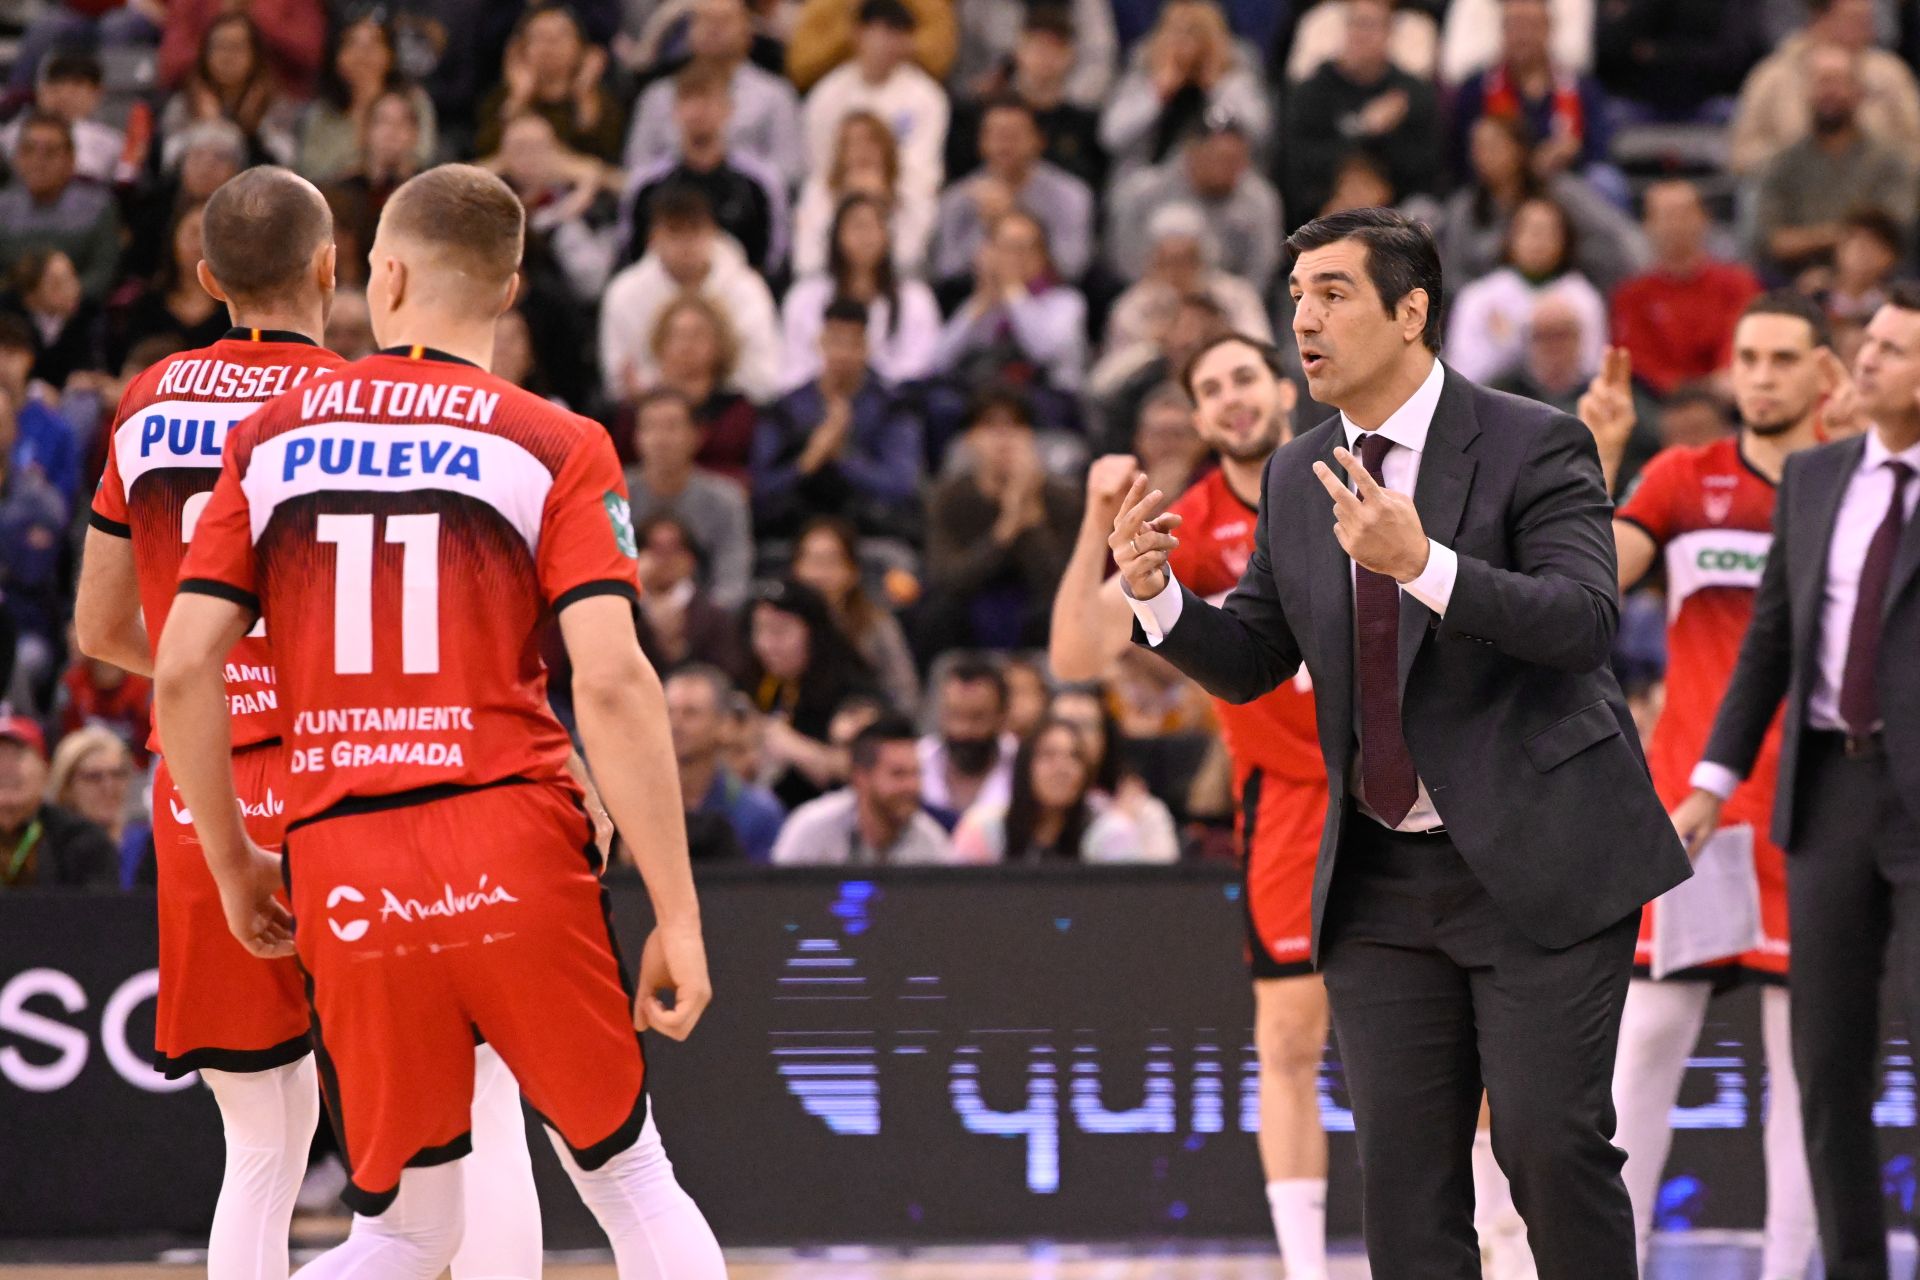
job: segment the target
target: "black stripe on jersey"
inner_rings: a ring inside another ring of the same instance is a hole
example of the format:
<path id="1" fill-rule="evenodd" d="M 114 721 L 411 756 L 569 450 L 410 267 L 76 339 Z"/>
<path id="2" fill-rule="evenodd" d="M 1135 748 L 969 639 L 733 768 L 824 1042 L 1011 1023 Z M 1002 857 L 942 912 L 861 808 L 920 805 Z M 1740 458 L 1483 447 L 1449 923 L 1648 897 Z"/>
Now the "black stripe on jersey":
<path id="1" fill-rule="evenodd" d="M 257 616 L 260 612 L 260 603 L 257 595 L 220 580 L 203 578 L 190 578 L 182 581 L 176 590 L 181 593 L 202 594 L 226 600 L 244 607 Z"/>
<path id="2" fill-rule="evenodd" d="M 303 1033 L 280 1044 L 262 1049 L 246 1050 L 225 1049 L 209 1047 L 190 1050 L 175 1056 L 156 1054 L 154 1065 L 168 1079 L 177 1079 L 200 1069 L 211 1069 L 235 1073 L 255 1073 L 294 1063 L 313 1049 L 308 1034 Z"/>
<path id="3" fill-rule="evenodd" d="M 1662 540 L 1643 522 L 1630 515 L 1623 514 L 1616 510 L 1612 516 L 1613 520 L 1630 525 L 1644 533 L 1659 547 L 1664 545 Z"/>
<path id="4" fill-rule="evenodd" d="M 296 331 L 272 329 L 259 329 L 235 325 L 222 335 L 222 340 L 255 342 L 292 343 L 318 347 L 319 343 L 314 338 Z"/>
<path id="5" fill-rule="evenodd" d="M 382 349 L 375 354 L 422 360 L 428 360 L 465 365 L 475 368 L 482 368 L 476 362 L 429 346 L 413 344 Z"/>
<path id="6" fill-rule="evenodd" d="M 350 1179 L 340 1195 L 340 1200 L 356 1213 L 369 1217 L 377 1217 L 390 1208 L 397 1196 L 398 1186 L 379 1192 L 366 1191 Z M 405 1162 L 404 1168 L 423 1168 L 446 1164 L 469 1156 L 472 1152 L 471 1132 L 459 1135 L 443 1145 L 420 1149 Z"/>
<path id="7" fill-rule="evenodd" d="M 371 796 L 348 796 L 319 812 L 290 822 L 286 829 L 288 834 L 313 823 L 334 818 L 379 812 L 418 805 L 504 786 L 531 784 L 534 779 L 521 775 L 509 776 L 479 784 L 440 783 Z"/>
<path id="8" fill-rule="evenodd" d="M 589 1172 L 599 1169 L 614 1157 L 631 1148 L 638 1140 L 648 1115 L 649 1099 L 643 1067 L 643 1079 L 633 1107 L 626 1119 L 607 1137 L 585 1148 L 575 1148 L 554 1124 L 529 1103 L 529 1107 L 545 1127 L 564 1144 L 581 1169 Z M 636 1032 L 636 1044 L 643 1047 L 644 1039 Z"/>
<path id="9" fill-rule="evenodd" d="M 556 614 L 583 599 L 604 595 L 616 595 L 627 599 L 631 604 L 638 605 L 640 598 L 638 588 L 632 581 L 617 579 L 601 579 L 580 584 L 564 592 L 554 600 L 552 608 Z"/>
<path id="10" fill-rule="evenodd" d="M 89 510 L 88 523 L 90 527 L 103 533 L 122 538 L 131 538 L 131 525 L 112 520 L 95 511 Z"/>

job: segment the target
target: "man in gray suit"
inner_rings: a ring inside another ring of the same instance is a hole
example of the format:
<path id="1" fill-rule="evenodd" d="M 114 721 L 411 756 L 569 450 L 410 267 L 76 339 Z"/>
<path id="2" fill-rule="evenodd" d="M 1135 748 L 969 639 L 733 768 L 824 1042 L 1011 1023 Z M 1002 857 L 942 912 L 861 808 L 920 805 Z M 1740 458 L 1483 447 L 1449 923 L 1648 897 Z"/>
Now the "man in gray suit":
<path id="1" fill-rule="evenodd" d="M 1324 973 L 1359 1142 L 1368 1254 L 1376 1280 L 1479 1280 L 1469 1152 L 1483 1083 L 1491 1106 L 1494 1140 L 1545 1280 L 1631 1280 L 1637 1274 L 1633 1226 L 1613 1133 L 1610 1076 L 1641 906 L 1688 875 L 1686 858 L 1654 793 L 1626 705 L 1606 665 L 1619 613 L 1609 504 L 1593 439 L 1575 418 L 1471 384 L 1438 362 L 1442 276 L 1430 231 L 1388 210 L 1366 209 L 1315 220 L 1292 237 L 1294 329 L 1312 398 L 1341 412 L 1277 451 L 1266 469 L 1253 556 L 1235 591 L 1216 609 L 1173 580 L 1165 560 L 1178 524 L 1138 479 L 1110 540 L 1145 642 L 1220 698 L 1247 702 L 1308 666 L 1331 793 L 1313 896 L 1315 960 Z"/>
<path id="2" fill-rule="evenodd" d="M 1717 827 L 1721 804 L 1751 769 L 1769 723 L 1785 701 L 1772 839 L 1788 851 L 1791 1030 L 1809 1164 L 1828 1280 L 1887 1280 L 1887 1226 L 1873 1118 L 1879 1083 L 1881 980 L 1890 963 L 1902 981 L 1911 1026 L 1920 1022 L 1920 751 L 1920 424 L 1920 288 L 1897 286 L 1869 324 L 1854 372 L 1858 403 L 1872 423 L 1870 432 L 1789 457 L 1775 499 L 1774 538 L 1739 659 L 1689 794 L 1673 815 L 1682 838 L 1697 846 Z"/>

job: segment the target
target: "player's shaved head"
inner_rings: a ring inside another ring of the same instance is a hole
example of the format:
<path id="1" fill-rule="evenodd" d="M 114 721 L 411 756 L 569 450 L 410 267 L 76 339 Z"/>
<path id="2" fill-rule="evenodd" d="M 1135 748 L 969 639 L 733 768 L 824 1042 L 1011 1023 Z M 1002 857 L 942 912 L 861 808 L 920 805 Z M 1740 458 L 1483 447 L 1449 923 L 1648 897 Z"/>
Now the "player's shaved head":
<path id="1" fill-rule="evenodd" d="M 484 168 L 462 164 L 447 164 L 425 171 L 401 185 L 384 205 L 374 248 L 375 263 L 383 254 L 398 258 L 423 277 L 414 285 L 447 305 L 482 305 L 499 302 L 519 267 L 524 243 L 525 215 L 520 200 L 501 179 Z"/>
<path id="2" fill-rule="evenodd" d="M 228 298 L 243 305 L 294 299 L 314 277 L 315 257 L 333 243 L 333 219 L 325 199 L 310 182 L 287 169 L 275 166 L 258 166 L 244 171 L 217 187 L 205 206 L 202 225 L 203 255 L 207 268 Z"/>

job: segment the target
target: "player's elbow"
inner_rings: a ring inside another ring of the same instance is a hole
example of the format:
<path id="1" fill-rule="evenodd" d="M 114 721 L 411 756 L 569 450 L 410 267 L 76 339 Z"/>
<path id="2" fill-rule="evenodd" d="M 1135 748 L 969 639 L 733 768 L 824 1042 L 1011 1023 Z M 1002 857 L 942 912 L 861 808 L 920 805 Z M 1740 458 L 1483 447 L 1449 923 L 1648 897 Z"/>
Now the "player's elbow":
<path id="1" fill-rule="evenodd" d="M 658 678 L 637 645 L 598 654 L 584 664 L 577 660 L 573 669 L 572 694 L 576 710 L 583 714 L 613 715 L 633 705 L 633 700 L 659 689 Z"/>
<path id="2" fill-rule="evenodd" d="M 76 642 L 81 652 L 89 658 L 110 661 L 115 629 L 96 595 L 83 591 L 75 601 L 74 624 Z"/>
<path id="3" fill-rule="evenodd" d="M 1582 589 L 1578 610 L 1570 610 L 1566 625 L 1554 629 L 1552 633 L 1557 638 L 1547 664 L 1578 674 L 1589 673 L 1607 665 L 1610 661 L 1618 623 L 1618 598 L 1609 593 Z"/>

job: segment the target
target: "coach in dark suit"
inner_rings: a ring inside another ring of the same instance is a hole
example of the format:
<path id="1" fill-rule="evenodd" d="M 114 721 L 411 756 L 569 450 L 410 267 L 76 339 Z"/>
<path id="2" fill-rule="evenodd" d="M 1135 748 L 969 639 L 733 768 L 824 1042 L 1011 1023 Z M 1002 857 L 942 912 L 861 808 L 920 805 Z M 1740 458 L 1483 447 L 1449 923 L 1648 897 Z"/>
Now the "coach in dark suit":
<path id="1" fill-rule="evenodd" d="M 1493 1114 L 1493 1140 L 1545 1280 L 1633 1280 L 1635 1237 L 1613 1132 L 1610 1080 L 1641 906 L 1688 875 L 1687 861 L 1652 788 L 1629 713 L 1606 664 L 1619 613 L 1609 503 L 1592 438 L 1573 417 L 1474 385 L 1438 362 L 1442 277 L 1430 231 L 1377 208 L 1312 221 L 1291 239 L 1296 335 L 1313 398 L 1342 412 L 1278 450 L 1267 469 L 1252 561 L 1224 607 L 1213 608 L 1171 579 L 1164 560 L 1177 524 L 1138 480 L 1111 541 L 1146 642 L 1220 698 L 1249 702 L 1308 666 L 1331 791 L 1313 895 L 1316 961 L 1324 973 L 1359 1140 L 1369 1261 L 1377 1280 L 1479 1280 L 1469 1155 L 1483 1081 Z"/>
<path id="2" fill-rule="evenodd" d="M 1920 346 L 1920 290 L 1903 285 L 1873 317 L 1857 360 L 1856 387 L 1870 432 L 1790 457 L 1777 492 L 1773 541 L 1740 657 L 1688 797 L 1674 815 L 1683 837 L 1696 844 L 1717 826 L 1721 802 L 1750 771 L 1767 727 L 1786 701 L 1772 839 L 1788 851 L 1791 1025 L 1807 1149 L 1828 1280 L 1886 1280 L 1887 1227 L 1872 1111 L 1879 1088 L 1880 980 L 1890 966 L 1901 981 L 1911 1027 L 1920 1028 L 1920 703 Z"/>

